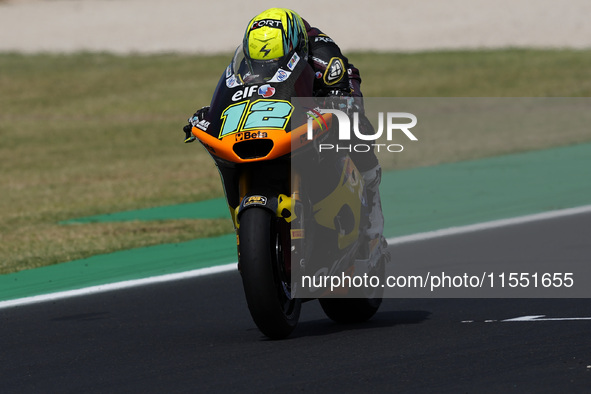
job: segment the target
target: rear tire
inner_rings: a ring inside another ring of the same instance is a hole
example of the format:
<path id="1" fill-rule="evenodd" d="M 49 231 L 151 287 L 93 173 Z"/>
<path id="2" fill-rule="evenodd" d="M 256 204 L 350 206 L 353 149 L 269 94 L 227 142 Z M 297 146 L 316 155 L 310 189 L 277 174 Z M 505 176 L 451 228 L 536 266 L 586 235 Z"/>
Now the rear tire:
<path id="1" fill-rule="evenodd" d="M 362 323 L 372 318 L 379 308 L 382 302 L 383 288 L 378 286 L 377 288 L 361 289 L 352 289 L 355 295 L 359 294 L 362 298 L 320 298 L 319 301 L 322 308 L 326 315 L 335 322 L 343 324 Z M 378 276 L 383 280 L 385 273 L 385 265 L 387 258 L 383 255 L 377 265 L 370 274 Z"/>
<path id="2" fill-rule="evenodd" d="M 321 298 L 319 301 L 322 308 L 327 316 L 336 323 L 347 324 L 364 322 L 370 319 L 377 311 L 381 305 L 382 299 L 380 298 L 369 299 L 365 298 Z"/>
<path id="3" fill-rule="evenodd" d="M 269 210 L 262 208 L 254 207 L 245 210 L 240 217 L 239 240 L 240 238 L 239 253 L 241 272 L 244 290 L 249 310 L 255 323 L 262 333 L 272 339 L 281 339 L 289 336 L 296 326 L 299 318 L 301 307 L 301 300 L 292 298 L 291 280 L 285 257 L 286 253 L 290 253 L 289 244 L 285 245 L 287 237 L 282 237 L 279 230 L 279 220 Z"/>

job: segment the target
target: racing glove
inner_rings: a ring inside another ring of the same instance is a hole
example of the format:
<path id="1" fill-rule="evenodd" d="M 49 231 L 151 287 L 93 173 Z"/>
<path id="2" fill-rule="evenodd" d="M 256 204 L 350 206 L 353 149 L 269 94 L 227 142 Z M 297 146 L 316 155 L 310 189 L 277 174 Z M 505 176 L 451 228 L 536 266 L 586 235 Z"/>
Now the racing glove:
<path id="1" fill-rule="evenodd" d="M 335 90 L 337 89 L 326 92 L 323 92 L 323 100 L 324 108 L 328 108 L 337 109 L 342 111 L 349 115 L 357 108 L 354 98 L 350 94 L 349 92 L 342 90 Z"/>
<path id="2" fill-rule="evenodd" d="M 205 106 L 195 112 L 188 120 L 188 124 L 183 127 L 183 131 L 185 132 L 185 138 L 184 143 L 190 143 L 196 140 L 196 137 L 192 133 L 192 128 L 197 126 L 198 123 L 204 119 L 210 107 L 209 106 Z"/>

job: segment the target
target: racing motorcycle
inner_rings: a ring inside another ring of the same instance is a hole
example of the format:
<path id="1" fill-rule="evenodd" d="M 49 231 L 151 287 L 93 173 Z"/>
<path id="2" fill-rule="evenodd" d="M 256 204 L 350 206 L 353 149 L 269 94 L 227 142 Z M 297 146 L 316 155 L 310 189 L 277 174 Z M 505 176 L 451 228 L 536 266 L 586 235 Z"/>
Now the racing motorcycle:
<path id="1" fill-rule="evenodd" d="M 368 243 L 364 230 L 369 226 L 363 178 L 346 152 L 319 152 L 319 146 L 336 138 L 330 113 L 323 114 L 313 97 L 314 71 L 306 61 L 295 54 L 277 67 L 255 69 L 243 58 L 242 49 L 238 48 L 230 64 L 220 78 L 207 113 L 191 130 L 192 134 L 204 146 L 215 162 L 220 174 L 237 237 L 238 265 L 249 310 L 254 321 L 262 333 L 273 339 L 285 338 L 294 330 L 299 318 L 302 302 L 318 299 L 327 316 L 337 322 L 362 322 L 372 317 L 381 305 L 381 288 L 371 289 L 342 286 L 336 289 L 302 283 L 304 278 L 322 279 L 333 275 L 370 274 L 383 276 L 384 258 L 372 265 L 367 258 L 359 258 L 361 251 L 367 249 Z M 294 98 L 304 98 L 295 105 Z"/>

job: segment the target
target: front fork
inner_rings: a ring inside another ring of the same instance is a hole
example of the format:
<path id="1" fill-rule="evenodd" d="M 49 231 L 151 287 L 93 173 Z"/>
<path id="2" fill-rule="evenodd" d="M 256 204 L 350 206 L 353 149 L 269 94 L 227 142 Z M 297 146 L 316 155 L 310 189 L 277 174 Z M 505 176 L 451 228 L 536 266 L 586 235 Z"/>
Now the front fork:
<path id="1" fill-rule="evenodd" d="M 240 218 L 245 209 L 262 208 L 271 211 L 277 219 L 273 227 L 279 234 L 279 248 L 281 249 L 286 272 L 291 273 L 291 264 L 292 260 L 302 266 L 304 261 L 303 252 L 304 234 L 303 219 L 304 213 L 301 198 L 301 175 L 296 172 L 291 172 L 289 188 L 291 192 L 289 195 L 280 193 L 267 186 L 261 185 L 253 181 L 254 177 L 251 171 L 242 171 L 238 180 L 240 202 L 236 208 L 230 207 L 232 219 L 235 227 L 239 260 L 238 268 L 240 271 Z"/>

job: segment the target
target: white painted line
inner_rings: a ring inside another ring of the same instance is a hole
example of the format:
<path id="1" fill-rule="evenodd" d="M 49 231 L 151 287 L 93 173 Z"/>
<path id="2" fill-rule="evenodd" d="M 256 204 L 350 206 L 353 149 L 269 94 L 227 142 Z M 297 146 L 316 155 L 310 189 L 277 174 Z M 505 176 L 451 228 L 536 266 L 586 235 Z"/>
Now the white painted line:
<path id="1" fill-rule="evenodd" d="M 183 272 L 139 279 L 94 286 L 80 289 L 58 292 L 5 301 L 0 301 L 0 309 L 51 301 L 81 296 L 96 294 L 110 291 L 126 289 L 146 285 L 168 282 L 197 277 L 210 275 L 235 270 L 237 269 L 237 263 L 232 263 L 219 266 L 210 267 Z"/>
<path id="2" fill-rule="evenodd" d="M 232 271 L 236 269 L 236 262 L 228 264 L 178 273 L 133 280 L 125 281 L 102 285 L 23 298 L 5 301 L 0 301 L 0 309 L 63 299 L 100 293 L 152 284 L 205 276 L 217 273 Z M 457 227 L 391 238 L 387 239 L 389 245 L 393 245 L 426 240 L 441 237 L 461 234 L 538 221 L 591 212 L 591 205 L 553 211 L 507 219 L 498 220 L 471 225 Z"/>
<path id="3" fill-rule="evenodd" d="M 512 218 L 497 220 L 469 225 L 450 228 L 403 236 L 386 239 L 389 245 L 393 245 L 406 243 L 426 240 L 441 237 L 462 234 L 508 226 L 522 224 L 537 221 L 545 220 L 591 212 L 591 205 L 588 205 L 579 207 L 552 211 Z"/>
<path id="4" fill-rule="evenodd" d="M 500 321 L 503 322 L 525 322 L 546 321 L 568 321 L 587 320 L 591 320 L 591 317 L 582 317 L 560 318 L 545 318 L 546 315 L 533 315 L 529 316 L 523 316 L 515 318 L 507 319 Z"/>

